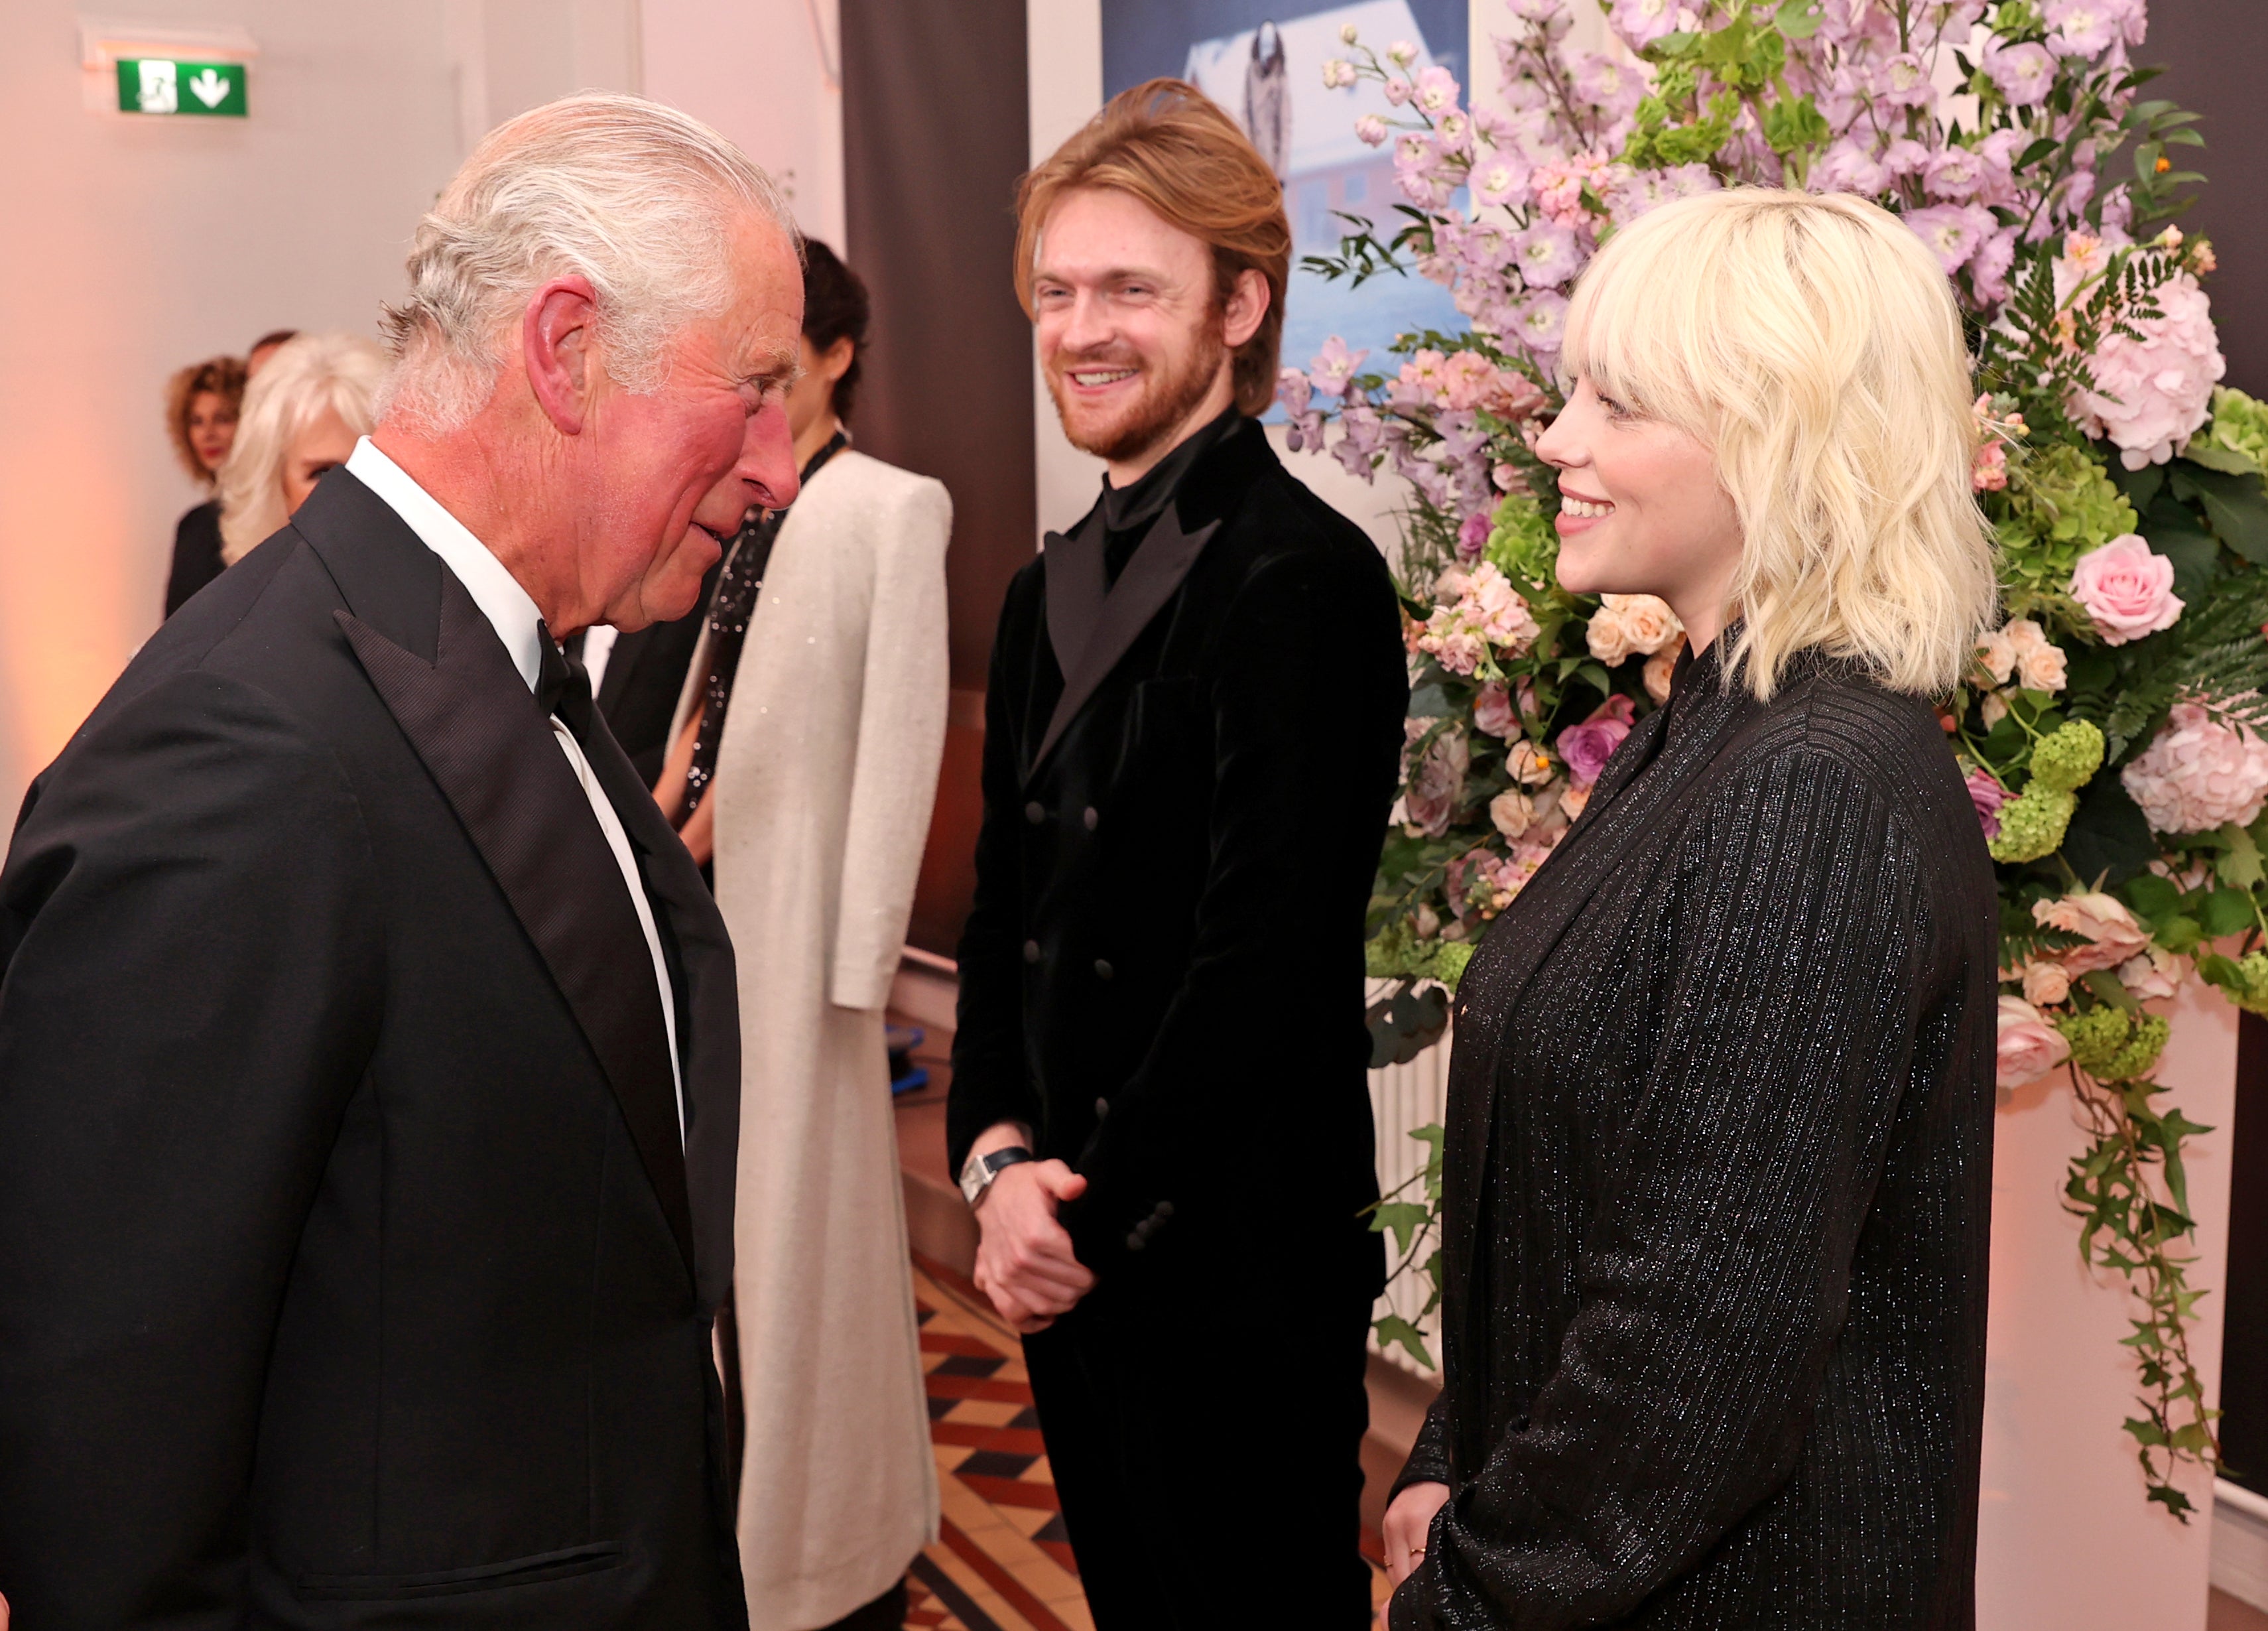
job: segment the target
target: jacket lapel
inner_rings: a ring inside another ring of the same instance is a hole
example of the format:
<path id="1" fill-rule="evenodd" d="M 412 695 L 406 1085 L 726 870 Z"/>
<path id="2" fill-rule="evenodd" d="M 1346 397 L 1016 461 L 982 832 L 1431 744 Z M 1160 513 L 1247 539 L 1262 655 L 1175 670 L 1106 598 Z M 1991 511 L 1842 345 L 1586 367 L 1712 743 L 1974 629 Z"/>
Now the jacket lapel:
<path id="1" fill-rule="evenodd" d="M 1047 627 L 1052 650 L 1065 683 L 1077 670 L 1100 618 L 1108 593 L 1104 557 L 1106 533 L 1100 503 L 1086 524 L 1069 535 L 1051 532 L 1046 535 L 1044 547 Z"/>
<path id="2" fill-rule="evenodd" d="M 436 655 L 431 663 L 346 609 L 333 614 L 372 683 L 460 820 L 553 977 L 610 1082 L 670 1229 L 691 1272 L 696 1260 L 666 1033 L 643 934 L 608 845 L 547 720 L 482 612 L 455 576 L 441 572 Z"/>
<path id="3" fill-rule="evenodd" d="M 731 1288 L 741 1077 L 738 987 L 733 948 L 714 898 L 678 835 L 662 816 L 654 798 L 609 732 L 601 727 L 583 745 L 597 780 L 622 822 L 659 919 L 674 941 L 683 975 L 679 1036 L 683 1054 L 687 1113 L 682 1160 L 690 1211 L 697 1284 L 705 1306 L 719 1304 Z"/>
<path id="4" fill-rule="evenodd" d="M 1065 683 L 1029 771 L 1035 773 L 1077 714 L 1153 618 L 1177 591 L 1220 521 L 1211 520 L 1188 533 L 1182 530 L 1176 504 L 1167 505 L 1105 597 L 1071 669 L 1065 671 Z M 1101 529 L 1094 531 L 1094 572 L 1098 581 L 1102 572 Z M 1049 615 L 1054 616 L 1054 595 L 1050 589 Z"/>

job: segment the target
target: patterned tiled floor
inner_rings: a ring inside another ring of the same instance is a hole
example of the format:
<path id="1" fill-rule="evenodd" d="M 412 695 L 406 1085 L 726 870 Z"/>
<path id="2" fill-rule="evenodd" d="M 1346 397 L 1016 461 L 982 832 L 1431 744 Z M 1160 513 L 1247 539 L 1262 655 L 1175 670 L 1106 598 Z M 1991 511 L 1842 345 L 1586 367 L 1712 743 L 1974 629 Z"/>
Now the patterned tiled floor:
<path id="1" fill-rule="evenodd" d="M 917 1258 L 914 1276 L 943 1516 L 940 1539 L 914 1562 L 907 1627 L 955 1631 L 1094 1631 L 1064 1532 L 1018 1340 L 957 1273 Z M 1387 1581 L 1373 1563 L 1373 1600 L 1384 1602 Z"/>
<path id="2" fill-rule="evenodd" d="M 1060 1517 L 1018 1341 L 949 1272 L 917 1263 L 914 1277 L 942 1509 L 941 1536 L 913 1565 L 908 1627 L 961 1631 L 1094 1631 Z"/>

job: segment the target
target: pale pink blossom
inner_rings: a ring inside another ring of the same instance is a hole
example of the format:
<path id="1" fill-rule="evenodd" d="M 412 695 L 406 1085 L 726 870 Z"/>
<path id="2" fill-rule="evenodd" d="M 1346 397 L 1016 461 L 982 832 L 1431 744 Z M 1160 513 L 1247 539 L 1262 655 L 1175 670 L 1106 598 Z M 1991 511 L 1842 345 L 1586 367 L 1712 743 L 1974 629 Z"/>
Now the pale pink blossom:
<path id="1" fill-rule="evenodd" d="M 1476 203 L 1488 206 L 1506 206 L 1518 202 L 1526 191 L 1528 177 L 1528 167 L 1512 156 L 1498 154 L 1477 165 L 1469 179 Z"/>
<path id="2" fill-rule="evenodd" d="M 1390 130 L 1383 118 L 1376 114 L 1365 114 L 1356 122 L 1355 133 L 1366 145 L 1376 147 L 1383 145 L 1389 139 Z"/>
<path id="3" fill-rule="evenodd" d="M 1506 688 L 1501 682 L 1490 682 L 1482 687 L 1476 698 L 1473 719 L 1476 728 L 1488 734 L 1508 740 L 1520 734 L 1521 721 Z"/>
<path id="4" fill-rule="evenodd" d="M 2116 976 L 2130 994 L 2141 1000 L 2169 1000 L 2176 996 L 2193 971 L 2193 964 L 2189 958 L 2154 946 L 2117 967 Z"/>
<path id="5" fill-rule="evenodd" d="M 2033 959 L 2027 962 L 2021 972 L 2021 987 L 2026 1000 L 2036 1005 L 2051 1006 L 2066 1001 L 2069 993 L 2070 976 L 2061 965 L 2051 960 Z"/>
<path id="6" fill-rule="evenodd" d="M 1642 681 L 1648 696 L 1659 705 L 1668 703 L 1674 681 L 1676 663 L 1686 644 L 1682 635 L 1675 642 L 1658 652 L 1646 663 L 1642 671 Z"/>
<path id="7" fill-rule="evenodd" d="M 1994 685 L 2003 685 L 2008 683 L 2013 675 L 2016 660 L 2016 653 L 2012 640 L 2005 630 L 1996 630 L 1979 637 L 1975 649 L 1977 660 Z"/>
<path id="8" fill-rule="evenodd" d="M 2246 827 L 2257 817 L 2268 795 L 2268 745 L 2250 727 L 2217 722 L 2201 705 L 2187 702 L 2174 705 L 2168 722 L 2146 749 L 2123 770 L 2120 779 L 2154 830 L 2171 833 L 2209 831 L 2231 823 Z"/>
<path id="9" fill-rule="evenodd" d="M 1611 26 L 1631 48 L 1641 48 L 1669 33 L 1698 29 L 1696 8 L 1686 0 L 1614 0 L 1609 19 Z"/>
<path id="10" fill-rule="evenodd" d="M 1493 798 L 1489 807 L 1491 821 L 1498 831 L 1509 839 L 1518 839 L 1527 832 L 1535 819 L 1534 801 L 1530 796 L 1516 790 L 1509 789 Z"/>
<path id="11" fill-rule="evenodd" d="M 1973 204 L 1937 204 L 1906 212 L 1903 218 L 1936 255 L 1948 277 L 1968 263 L 1999 225 L 1988 210 Z"/>
<path id="12" fill-rule="evenodd" d="M 2209 418 L 2212 387 L 2227 372 L 2206 296 L 2193 276 L 2183 270 L 2154 292 L 2161 315 L 2131 320 L 2140 340 L 2107 330 L 2088 362 L 2094 387 L 2075 393 L 2072 410 L 2090 432 L 2105 435 L 2121 449 L 2122 462 L 2130 469 L 2169 461 Z"/>
<path id="13" fill-rule="evenodd" d="M 2108 894 L 2082 889 L 2057 899 L 2036 901 L 2033 909 L 2034 920 L 2043 927 L 2082 937 L 2082 943 L 2051 953 L 2068 975 L 2076 976 L 2098 970 L 2112 969 L 2140 952 L 2149 943 L 2150 933 L 2124 904 Z"/>
<path id="14" fill-rule="evenodd" d="M 2021 998 L 2004 994 L 1999 998 L 1996 1085 L 2004 1089 L 2021 1088 L 2043 1078 L 2069 1057 L 2069 1044 L 2040 1012 Z"/>
<path id="15" fill-rule="evenodd" d="M 1325 89 L 1338 89 L 1354 86 L 1358 79 L 1354 64 L 1346 59 L 1327 59 L 1321 69 Z"/>
<path id="16" fill-rule="evenodd" d="M 1457 106 L 1459 89 L 1456 80 L 1446 68 L 1430 65 L 1418 75 L 1414 84 L 1412 101 L 1420 111 L 1437 119 Z"/>
<path id="17" fill-rule="evenodd" d="M 2139 44 L 2142 8 L 2139 0 L 2048 0 L 2043 17 L 2051 32 L 2047 44 L 2058 55 L 2086 59 L 2095 58 L 2116 43 Z"/>
<path id="18" fill-rule="evenodd" d="M 2054 58 L 2039 44 L 2027 42 L 2007 46 L 1995 38 L 1985 45 L 1979 60 L 1979 65 L 2013 107 L 2033 107 L 2044 101 L 2055 85 L 2056 69 Z"/>
<path id="19" fill-rule="evenodd" d="M 2068 591 L 2084 607 L 2108 645 L 2122 645 L 2171 626 L 2182 614 L 2185 603 L 2173 593 L 2172 561 L 2154 552 L 2140 535 L 2127 533 L 2079 557 Z"/>
<path id="20" fill-rule="evenodd" d="M 1890 171 L 1859 138 L 1847 135 L 1833 144 L 1812 168 L 1808 176 L 1808 186 L 1815 192 L 1851 192 L 1871 196 L 1889 190 L 1892 178 Z"/>

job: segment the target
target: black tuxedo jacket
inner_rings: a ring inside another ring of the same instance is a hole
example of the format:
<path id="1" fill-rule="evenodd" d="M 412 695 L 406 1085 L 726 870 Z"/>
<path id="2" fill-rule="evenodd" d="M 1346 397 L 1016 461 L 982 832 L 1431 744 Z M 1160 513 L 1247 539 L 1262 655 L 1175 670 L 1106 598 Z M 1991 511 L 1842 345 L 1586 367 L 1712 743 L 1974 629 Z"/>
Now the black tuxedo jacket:
<path id="1" fill-rule="evenodd" d="M 471 597 L 388 506 L 343 470 L 328 476 L 293 520 L 153 637 L 27 798 L 0 882 L 0 1581 L 24 1631 L 131 1627 L 745 1627 L 718 1450 L 710 1312 L 729 1282 L 739 1074 L 735 985 L 729 941 L 693 865 L 601 726 L 586 752 L 631 839 L 677 980 L 685 1142 L 650 957 L 618 867 L 541 710 Z"/>
<path id="2" fill-rule="evenodd" d="M 610 730 L 643 782 L 650 787 L 658 782 L 668 744 L 668 729 L 721 572 L 721 562 L 704 577 L 701 595 L 693 611 L 681 618 L 617 636 L 595 698 Z"/>
<path id="3" fill-rule="evenodd" d="M 1392 582 L 1371 541 L 1283 469 L 1257 424 L 1247 420 L 1200 457 L 1107 594 L 1099 531 L 1057 539 L 1011 583 L 991 659 L 976 898 L 960 950 L 961 998 L 948 1115 L 955 1170 L 981 1131 L 1004 1118 L 1033 1125 L 1041 1155 L 1070 1161 L 1091 1183 L 1063 1213 L 1079 1253 L 1114 1301 L 1232 1269 L 1261 1271 L 1260 1290 L 1320 1276 L 1374 1292 L 1383 1258 L 1358 1212 L 1376 1197 L 1364 1014 L 1363 924 L 1395 786 L 1407 697 L 1406 663 Z"/>

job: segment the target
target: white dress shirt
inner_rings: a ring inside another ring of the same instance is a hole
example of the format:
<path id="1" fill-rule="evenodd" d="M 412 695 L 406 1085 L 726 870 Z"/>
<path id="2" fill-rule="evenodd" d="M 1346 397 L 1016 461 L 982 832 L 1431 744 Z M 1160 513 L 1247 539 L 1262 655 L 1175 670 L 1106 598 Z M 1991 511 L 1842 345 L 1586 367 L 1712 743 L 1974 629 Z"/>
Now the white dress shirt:
<path id="1" fill-rule="evenodd" d="M 540 609 L 510 572 L 469 530 L 366 437 L 360 439 L 344 468 L 390 506 L 462 585 L 488 619 L 531 692 L 536 689 L 541 671 L 542 632 Z M 682 1139 L 685 1121 L 683 1085 L 678 1059 L 674 990 L 652 913 L 624 828 L 571 732 L 555 715 L 550 720 L 554 735 L 586 797 L 600 828 L 616 860 L 650 952 L 666 1028 Z"/>

